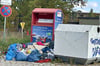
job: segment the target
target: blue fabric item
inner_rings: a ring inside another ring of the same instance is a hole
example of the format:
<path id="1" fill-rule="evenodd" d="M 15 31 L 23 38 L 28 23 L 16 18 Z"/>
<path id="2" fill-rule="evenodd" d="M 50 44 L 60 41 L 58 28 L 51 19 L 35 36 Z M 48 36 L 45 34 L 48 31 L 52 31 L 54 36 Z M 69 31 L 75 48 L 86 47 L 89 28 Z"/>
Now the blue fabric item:
<path id="1" fill-rule="evenodd" d="M 11 50 L 16 50 L 17 52 L 17 47 L 16 49 L 17 45 L 15 42 L 15 44 L 11 44 L 8 49 L 8 51 Z"/>
<path id="2" fill-rule="evenodd" d="M 11 59 L 15 58 L 17 51 L 17 47 L 16 49 L 17 44 L 13 44 L 9 46 L 6 56 L 6 60 L 13 60 Z"/>
<path id="3" fill-rule="evenodd" d="M 42 49 L 43 53 L 46 53 L 47 51 L 51 51 L 49 47 L 46 47 Z"/>
<path id="4" fill-rule="evenodd" d="M 33 41 L 31 42 L 36 42 L 37 39 L 35 38 L 37 37 L 33 37 Z"/>
<path id="5" fill-rule="evenodd" d="M 54 41 L 51 41 L 49 45 L 50 50 L 51 49 L 54 49 Z"/>
<path id="6" fill-rule="evenodd" d="M 54 54 L 53 54 L 49 52 L 48 55 L 48 59 L 52 59 L 53 61 L 54 57 Z"/>
<path id="7" fill-rule="evenodd" d="M 28 42 L 30 43 L 25 43 L 27 49 L 28 44 L 29 45 L 33 45 L 34 42 Z"/>
<path id="8" fill-rule="evenodd" d="M 41 59 L 47 59 L 48 55 L 47 53 L 43 53 L 41 56 Z"/>
<path id="9" fill-rule="evenodd" d="M 34 37 L 32 38 L 32 42 L 37 42 L 41 41 L 40 38 Z"/>
<path id="10" fill-rule="evenodd" d="M 16 53 L 14 51 L 10 50 L 9 50 L 6 55 L 6 60 L 12 60 L 16 55 Z"/>
<path id="11" fill-rule="evenodd" d="M 17 62 L 18 61 L 26 61 L 27 60 L 27 56 L 22 53 L 23 52 L 18 52 L 15 58 Z"/>
<path id="12" fill-rule="evenodd" d="M 34 62 L 40 60 L 40 57 L 41 55 L 38 50 L 33 50 L 29 56 L 28 55 L 27 60 L 30 62 Z"/>
<path id="13" fill-rule="evenodd" d="M 46 43 L 49 42 L 53 41 L 52 40 L 48 38 L 46 38 Z"/>

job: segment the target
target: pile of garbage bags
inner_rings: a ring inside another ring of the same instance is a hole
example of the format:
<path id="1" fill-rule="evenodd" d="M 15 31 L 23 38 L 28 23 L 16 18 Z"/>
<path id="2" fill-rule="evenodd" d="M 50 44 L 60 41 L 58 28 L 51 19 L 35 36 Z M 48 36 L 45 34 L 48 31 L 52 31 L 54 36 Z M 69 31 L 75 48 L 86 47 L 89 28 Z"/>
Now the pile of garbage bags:
<path id="1" fill-rule="evenodd" d="M 10 45 L 6 54 L 6 55 L 5 59 L 8 60 L 22 61 L 37 62 L 47 62 L 53 60 L 54 58 L 53 50 L 54 46 L 54 42 L 53 41 L 45 43 L 43 43 L 39 41 L 40 42 L 33 42 L 35 43 L 32 42 L 24 44 L 25 43 L 17 44 L 19 43 L 12 44 Z"/>

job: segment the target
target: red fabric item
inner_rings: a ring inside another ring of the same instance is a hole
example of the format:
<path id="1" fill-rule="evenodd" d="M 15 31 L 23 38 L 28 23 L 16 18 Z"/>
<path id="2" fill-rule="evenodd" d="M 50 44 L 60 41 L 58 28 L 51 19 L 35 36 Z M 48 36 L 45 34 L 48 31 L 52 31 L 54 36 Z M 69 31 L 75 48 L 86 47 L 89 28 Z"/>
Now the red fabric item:
<path id="1" fill-rule="evenodd" d="M 27 47 L 25 46 L 27 45 L 23 44 L 23 48 Z"/>
<path id="2" fill-rule="evenodd" d="M 41 45 L 43 46 L 45 45 L 41 42 L 37 42 L 37 45 Z"/>
<path id="3" fill-rule="evenodd" d="M 42 60 L 36 61 L 36 63 L 41 63 L 50 62 L 52 60 L 50 59 L 46 59 Z"/>
<path id="4" fill-rule="evenodd" d="M 46 38 L 41 38 L 39 39 L 45 43 L 46 42 Z"/>

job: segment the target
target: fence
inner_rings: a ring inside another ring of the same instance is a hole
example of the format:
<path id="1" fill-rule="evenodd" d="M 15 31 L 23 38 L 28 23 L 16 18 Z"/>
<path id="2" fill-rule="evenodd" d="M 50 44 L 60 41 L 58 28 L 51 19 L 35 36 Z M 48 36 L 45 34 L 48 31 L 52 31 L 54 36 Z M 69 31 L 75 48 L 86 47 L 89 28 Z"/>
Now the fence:
<path id="1" fill-rule="evenodd" d="M 22 36 L 21 32 L 7 32 L 6 30 L 6 39 L 13 38 L 22 38 Z M 0 40 L 3 39 L 3 31 L 0 31 Z M 25 35 L 25 32 L 24 33 Z"/>

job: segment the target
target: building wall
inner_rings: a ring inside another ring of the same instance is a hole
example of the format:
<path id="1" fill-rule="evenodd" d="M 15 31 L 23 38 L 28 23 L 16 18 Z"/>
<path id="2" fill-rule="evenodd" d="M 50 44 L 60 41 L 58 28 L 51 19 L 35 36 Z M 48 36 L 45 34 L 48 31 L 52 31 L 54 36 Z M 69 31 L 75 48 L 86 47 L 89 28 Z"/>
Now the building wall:
<path id="1" fill-rule="evenodd" d="M 79 19 L 79 24 L 92 25 L 98 25 L 99 23 L 99 19 Z"/>

